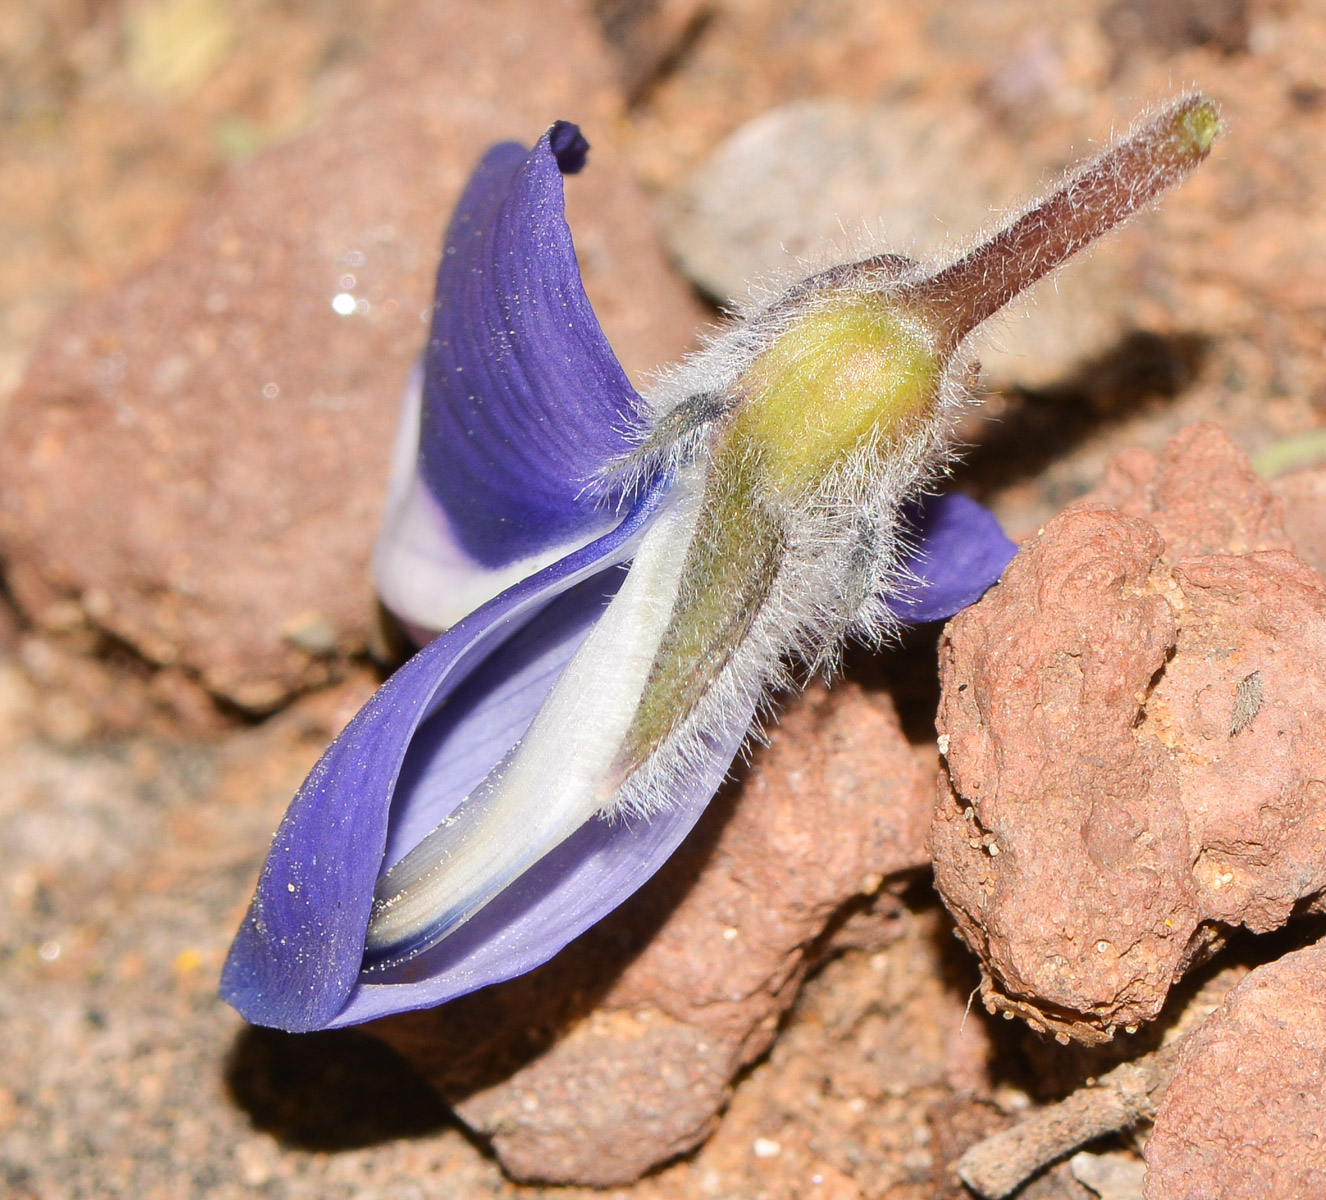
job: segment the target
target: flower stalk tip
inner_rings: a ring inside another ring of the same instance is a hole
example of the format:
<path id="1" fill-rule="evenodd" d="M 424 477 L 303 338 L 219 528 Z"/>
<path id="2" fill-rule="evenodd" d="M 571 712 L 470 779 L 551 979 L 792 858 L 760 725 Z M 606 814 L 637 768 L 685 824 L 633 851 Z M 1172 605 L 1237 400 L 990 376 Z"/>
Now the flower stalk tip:
<path id="1" fill-rule="evenodd" d="M 1069 176 L 1058 187 L 980 245 L 917 285 L 912 298 L 940 327 L 947 342 L 954 346 L 1013 298 L 1178 183 L 1207 156 L 1222 127 L 1217 105 L 1199 92 L 1183 96 L 1134 125 L 1130 132 Z"/>

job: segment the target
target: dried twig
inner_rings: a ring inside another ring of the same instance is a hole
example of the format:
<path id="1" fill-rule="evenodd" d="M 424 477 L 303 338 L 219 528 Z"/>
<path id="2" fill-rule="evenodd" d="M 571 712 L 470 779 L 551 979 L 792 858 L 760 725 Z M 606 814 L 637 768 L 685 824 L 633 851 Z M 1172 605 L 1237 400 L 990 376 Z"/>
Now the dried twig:
<path id="1" fill-rule="evenodd" d="M 997 1133 L 970 1148 L 955 1165 L 960 1179 L 983 1200 L 1002 1200 L 1013 1193 L 1036 1171 L 1095 1138 L 1130 1127 L 1140 1121 L 1152 1119 L 1175 1068 L 1185 1036 L 1135 1060 L 1121 1065 L 1056 1104 L 1039 1110 L 1014 1127 Z"/>

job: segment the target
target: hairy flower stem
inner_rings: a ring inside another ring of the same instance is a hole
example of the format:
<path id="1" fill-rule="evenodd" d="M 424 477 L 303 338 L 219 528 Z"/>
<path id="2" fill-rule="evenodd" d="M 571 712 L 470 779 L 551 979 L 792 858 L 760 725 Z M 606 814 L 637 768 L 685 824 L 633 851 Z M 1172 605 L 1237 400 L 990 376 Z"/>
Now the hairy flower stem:
<path id="1" fill-rule="evenodd" d="M 1137 125 L 1122 139 L 1069 177 L 1059 188 L 960 259 L 905 291 L 905 298 L 926 313 L 942 330 L 951 348 L 1011 299 L 1184 178 L 1207 155 L 1221 127 L 1215 103 L 1199 94 L 1188 94 Z"/>
<path id="2" fill-rule="evenodd" d="M 1215 104 L 1196 94 L 1182 97 L 1139 125 L 999 232 L 945 268 L 906 283 L 907 263 L 891 255 L 822 273 L 790 292 L 763 316 L 787 322 L 771 345 L 753 360 L 724 404 L 704 398 L 723 419 L 714 419 L 706 499 L 673 614 L 617 765 L 623 778 L 647 761 L 681 728 L 737 654 L 789 561 L 816 580 L 824 614 L 837 598 L 859 591 L 844 572 L 867 548 L 849 545 L 836 566 L 823 536 L 800 562 L 785 520 L 798 509 L 839 501 L 844 512 L 875 494 L 888 524 L 899 497 L 914 491 L 945 447 L 945 414 L 966 392 L 953 378 L 962 340 L 1012 298 L 1175 184 L 1205 157 L 1220 127 Z M 865 599 L 814 629 L 780 634 L 772 641 L 817 662 L 823 645 L 859 620 Z M 888 537 L 865 571 L 867 596 L 886 581 L 899 543 Z M 855 481 L 856 497 L 834 496 L 835 476 Z M 912 461 L 909 475 L 898 463 Z"/>

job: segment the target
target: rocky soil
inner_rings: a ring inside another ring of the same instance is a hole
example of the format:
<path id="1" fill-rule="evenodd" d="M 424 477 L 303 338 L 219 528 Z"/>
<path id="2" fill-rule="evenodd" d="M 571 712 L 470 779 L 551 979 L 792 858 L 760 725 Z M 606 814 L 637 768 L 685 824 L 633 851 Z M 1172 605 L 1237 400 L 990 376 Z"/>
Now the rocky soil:
<path id="1" fill-rule="evenodd" d="M 959 1198 L 981 1140 L 1002 1132 L 1000 1159 L 1045 1167 L 1018 1195 L 1071 1200 L 1323 1194 L 1322 889 L 1326 883 L 1321 726 L 1326 570 L 1326 165 L 1326 14 L 1307 0 L 1075 0 L 1062 4 L 848 0 L 321 0 L 52 0 L 0 12 L 0 843 L 0 1190 L 16 1197 L 302 1197 Z M 675 861 L 629 904 L 535 975 L 439 1010 L 362 1031 L 295 1037 L 249 1028 L 215 998 L 216 976 L 276 821 L 305 770 L 376 684 L 392 655 L 365 576 L 400 388 L 419 343 L 440 231 L 470 164 L 493 139 L 532 139 L 555 117 L 580 121 L 595 148 L 567 195 L 586 286 L 633 378 L 685 351 L 722 302 L 867 245 L 943 255 L 1155 98 L 1191 81 L 1223 103 L 1229 133 L 1194 179 L 994 330 L 957 484 L 991 505 L 1023 547 L 1003 584 L 946 630 L 917 629 L 886 655 L 851 654 L 845 680 L 795 698 Z"/>

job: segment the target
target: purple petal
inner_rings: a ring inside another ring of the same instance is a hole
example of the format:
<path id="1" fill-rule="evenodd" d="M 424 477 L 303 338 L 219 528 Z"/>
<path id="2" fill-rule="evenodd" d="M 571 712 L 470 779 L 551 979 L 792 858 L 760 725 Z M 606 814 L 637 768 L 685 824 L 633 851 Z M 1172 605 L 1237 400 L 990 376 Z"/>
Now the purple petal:
<path id="1" fill-rule="evenodd" d="M 602 527 L 606 512 L 585 489 L 608 461 L 631 450 L 626 431 L 638 421 L 640 401 L 607 343 L 583 289 L 571 235 L 564 217 L 562 172 L 580 169 L 587 146 L 576 127 L 560 121 L 528 152 L 515 142 L 497 145 L 481 160 L 452 218 L 439 271 L 432 327 L 426 355 L 420 460 L 421 476 L 445 513 L 459 546 L 483 567 L 495 568 L 592 534 Z"/>
<path id="2" fill-rule="evenodd" d="M 725 777 L 754 716 L 754 705 L 730 715 L 728 725 L 710 738 L 704 765 L 688 780 L 685 794 L 673 805 L 644 819 L 609 821 L 599 818 L 588 822 L 458 930 L 426 952 L 388 972 L 365 971 L 341 1013 L 329 1025 L 337 1028 L 397 1012 L 434 1006 L 480 988 L 518 976 L 547 961 L 565 945 L 613 911 L 663 866 L 698 820 Z"/>
<path id="3" fill-rule="evenodd" d="M 723 779 L 753 718 L 753 705 L 731 717 L 729 724 L 712 738 L 704 768 L 695 774 L 681 803 L 644 821 L 588 823 L 452 935 L 408 962 L 380 971 L 366 969 L 333 1026 L 349 1025 L 391 1013 L 432 1006 L 533 969 L 618 906 L 661 867 L 692 828 Z M 910 623 L 942 619 L 975 601 L 997 578 L 1016 550 L 987 509 L 961 494 L 953 493 L 918 501 L 907 514 L 920 544 L 905 566 L 915 579 L 906 597 L 891 601 L 896 613 Z M 462 748 L 440 727 L 417 741 L 410 754 L 437 755 L 425 768 L 440 778 L 453 768 L 441 765 Z M 399 842 L 401 854 L 444 815 L 436 806 Z M 452 786 L 455 803 L 469 790 L 467 786 Z"/>
<path id="4" fill-rule="evenodd" d="M 341 1012 L 359 974 L 374 885 L 384 863 L 395 793 L 417 732 L 482 669 L 488 692 L 477 686 L 466 696 L 470 709 L 454 706 L 461 720 L 442 715 L 435 728 L 452 727 L 447 754 L 457 774 L 452 790 L 477 771 L 486 771 L 522 732 L 542 698 L 542 680 L 550 683 L 558 657 L 572 652 L 621 580 L 617 565 L 630 558 L 661 502 L 666 483 L 659 481 L 615 530 L 503 593 L 426 647 L 392 676 L 326 751 L 291 804 L 274 839 L 247 916 L 236 937 L 222 975 L 221 995 L 251 1021 L 294 1031 L 324 1028 Z M 408 786 L 436 776 L 423 762 L 404 777 Z M 432 811 L 443 812 L 464 793 L 427 798 Z M 398 807 L 397 823 L 418 824 Z M 493 654 L 513 642 L 514 654 Z"/>
<path id="5" fill-rule="evenodd" d="M 977 502 L 955 491 L 934 496 L 926 496 L 909 507 L 908 520 L 916 532 L 917 548 L 904 564 L 904 570 L 915 578 L 887 600 L 891 611 L 907 625 L 946 619 L 978 600 L 997 580 L 1017 548 L 1007 537 L 993 514 Z"/>
<path id="6" fill-rule="evenodd" d="M 422 363 L 413 371 L 404 396 L 390 479 L 381 525 L 374 547 L 372 565 L 375 586 L 381 600 L 399 618 L 420 646 L 511 586 L 581 547 L 616 524 L 616 514 L 600 511 L 596 525 L 568 543 L 560 544 L 529 558 L 492 569 L 479 565 L 460 544 L 451 520 L 419 475 L 419 438 L 423 383 Z"/>

